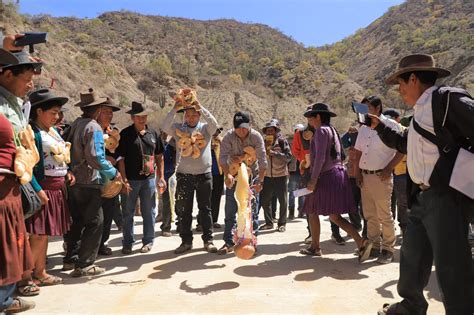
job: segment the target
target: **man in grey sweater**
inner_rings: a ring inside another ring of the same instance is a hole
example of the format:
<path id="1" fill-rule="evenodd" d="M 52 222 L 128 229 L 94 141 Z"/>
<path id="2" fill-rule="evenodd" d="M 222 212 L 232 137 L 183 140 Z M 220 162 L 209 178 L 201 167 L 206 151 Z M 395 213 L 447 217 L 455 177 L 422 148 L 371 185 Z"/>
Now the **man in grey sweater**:
<path id="1" fill-rule="evenodd" d="M 263 137 L 260 133 L 251 127 L 250 122 L 250 115 L 245 112 L 238 112 L 234 115 L 233 122 L 234 128 L 230 130 L 225 134 L 221 143 L 220 161 L 225 178 L 226 191 L 225 204 L 225 225 L 223 237 L 224 245 L 219 249 L 218 254 L 223 255 L 232 252 L 234 248 L 234 243 L 232 235 L 232 230 L 236 223 L 236 217 L 238 206 L 234 196 L 235 190 L 235 180 L 230 171 L 231 164 L 236 163 L 243 163 L 242 158 L 245 148 L 250 147 L 255 150 L 256 160 L 252 165 L 247 165 L 251 170 L 251 189 L 255 198 L 251 199 L 253 231 L 255 234 L 258 229 L 258 219 L 257 206 L 259 193 L 262 189 L 267 166 L 267 162 Z"/>
<path id="2" fill-rule="evenodd" d="M 202 239 L 204 243 L 204 250 L 214 253 L 218 250 L 213 243 L 213 231 L 211 209 L 212 176 L 211 139 L 218 127 L 217 121 L 211 113 L 196 101 L 192 105 L 180 109 L 181 105 L 177 103 L 173 109 L 167 115 L 163 123 L 162 129 L 176 140 L 177 145 L 176 154 L 176 171 L 177 183 L 175 211 L 178 217 L 178 227 L 182 243 L 175 251 L 177 255 L 192 249 L 193 238 L 191 229 L 194 192 L 195 190 L 199 211 L 199 220 L 203 230 Z M 174 121 L 177 112 L 184 112 L 184 123 L 174 123 Z"/>

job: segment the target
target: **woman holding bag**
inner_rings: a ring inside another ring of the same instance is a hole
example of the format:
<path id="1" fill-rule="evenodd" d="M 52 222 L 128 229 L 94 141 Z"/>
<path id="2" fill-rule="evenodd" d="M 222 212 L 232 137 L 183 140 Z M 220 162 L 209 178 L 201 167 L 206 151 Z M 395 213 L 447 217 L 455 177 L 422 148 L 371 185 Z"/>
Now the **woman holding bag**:
<path id="1" fill-rule="evenodd" d="M 26 220 L 26 227 L 30 237 L 30 243 L 34 262 L 33 279 L 39 286 L 54 285 L 62 283 L 62 279 L 51 275 L 46 272 L 46 258 L 48 243 L 48 236 L 63 236 L 69 229 L 71 221 L 66 200 L 66 181 L 72 186 L 76 180 L 66 165 L 70 159 L 69 149 L 70 145 L 63 140 L 54 126 L 62 106 L 69 100 L 65 97 L 57 97 L 48 89 L 41 89 L 32 93 L 29 98 L 31 103 L 30 123 L 35 133 L 35 143 L 40 155 L 40 160 L 34 169 L 34 174 L 39 184 L 45 192 L 48 199 L 47 203 L 43 205 L 41 210 Z"/>

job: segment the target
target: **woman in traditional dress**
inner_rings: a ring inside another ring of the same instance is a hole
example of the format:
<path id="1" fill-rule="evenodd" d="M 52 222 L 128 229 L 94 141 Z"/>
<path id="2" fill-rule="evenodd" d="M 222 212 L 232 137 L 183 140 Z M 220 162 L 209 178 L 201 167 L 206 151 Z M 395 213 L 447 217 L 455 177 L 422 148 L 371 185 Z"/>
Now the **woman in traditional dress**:
<path id="1" fill-rule="evenodd" d="M 14 137 L 13 128 L 9 120 L 2 114 L 0 114 L 0 313 L 13 311 L 18 312 L 33 308 L 35 304 L 17 297 L 13 297 L 17 283 L 22 277 L 23 273 L 31 270 L 33 266 L 30 248 L 27 235 L 25 228 L 19 183 L 14 172 L 14 162 L 16 149 L 14 141 Z"/>
<path id="2" fill-rule="evenodd" d="M 321 103 L 316 103 L 307 109 L 303 116 L 308 118 L 309 124 L 315 128 L 315 133 L 310 147 L 311 167 L 311 178 L 306 187 L 313 192 L 306 197 L 303 210 L 309 217 L 312 241 L 310 246 L 300 251 L 304 255 L 321 256 L 322 252 L 320 246 L 320 226 L 319 215 L 328 215 L 331 222 L 335 223 L 350 235 L 355 241 L 359 250 L 359 260 L 362 262 L 370 252 L 370 245 L 360 236 L 355 228 L 345 219 L 341 217 L 341 214 L 355 211 L 355 206 L 350 184 L 349 179 L 342 163 L 343 157 L 343 152 L 338 133 L 330 123 L 331 117 L 336 117 L 335 113 L 331 111 L 328 105 Z"/>
<path id="3" fill-rule="evenodd" d="M 48 243 L 48 236 L 63 236 L 69 229 L 71 221 L 66 200 L 66 181 L 73 186 L 75 179 L 71 172 L 68 172 L 69 152 L 69 146 L 61 137 L 59 133 L 54 127 L 59 115 L 61 108 L 69 99 L 64 97 L 57 97 L 48 89 L 40 89 L 30 95 L 31 108 L 30 123 L 35 133 L 35 143 L 40 155 L 40 162 L 34 167 L 34 176 L 48 197 L 48 201 L 43 206 L 41 210 L 26 220 L 26 227 L 30 237 L 30 243 L 34 261 L 33 279 L 39 286 L 61 284 L 63 279 L 46 273 L 46 259 Z"/>

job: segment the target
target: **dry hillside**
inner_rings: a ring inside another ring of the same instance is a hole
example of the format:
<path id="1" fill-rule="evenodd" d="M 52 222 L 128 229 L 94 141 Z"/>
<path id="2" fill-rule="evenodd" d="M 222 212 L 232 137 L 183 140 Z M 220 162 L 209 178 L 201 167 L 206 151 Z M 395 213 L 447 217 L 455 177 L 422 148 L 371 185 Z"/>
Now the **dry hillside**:
<path id="1" fill-rule="evenodd" d="M 410 52 L 423 52 L 434 53 L 442 65 L 452 69 L 454 74 L 447 82 L 462 85 L 473 91 L 473 1 L 409 0 L 404 4 L 394 7 L 366 28 L 340 42 L 320 48 L 306 48 L 282 33 L 265 25 L 241 23 L 233 20 L 200 21 L 187 19 L 142 15 L 125 11 L 105 13 L 95 19 L 55 18 L 45 15 L 32 17 L 18 14 L 14 4 L 2 4 L 0 16 L 9 33 L 30 30 L 47 31 L 50 35 L 50 42 L 36 49 L 46 64 L 44 74 L 38 79 L 40 85 L 50 86 L 52 81 L 58 92 L 69 96 L 73 101 L 77 101 L 79 92 L 91 87 L 102 94 L 110 96 L 125 109 L 132 100 L 145 101 L 156 110 L 151 124 L 159 128 L 160 120 L 170 108 L 171 100 L 169 93 L 187 85 L 196 88 L 202 104 L 211 110 L 225 127 L 230 127 L 232 114 L 239 109 L 251 111 L 256 127 L 260 127 L 273 116 L 281 120 L 285 132 L 289 132 L 293 124 L 304 120 L 301 114 L 309 102 L 322 101 L 330 103 L 340 115 L 336 120 L 337 127 L 345 128 L 353 119 L 349 109 L 351 99 L 358 99 L 367 93 L 380 93 L 388 106 L 401 106 L 396 93 L 383 85 L 383 78 L 394 68 L 397 59 Z M 124 110 L 115 119 L 123 126 L 129 122 Z M 70 105 L 73 109 L 67 114 L 71 120 L 79 112 Z"/>

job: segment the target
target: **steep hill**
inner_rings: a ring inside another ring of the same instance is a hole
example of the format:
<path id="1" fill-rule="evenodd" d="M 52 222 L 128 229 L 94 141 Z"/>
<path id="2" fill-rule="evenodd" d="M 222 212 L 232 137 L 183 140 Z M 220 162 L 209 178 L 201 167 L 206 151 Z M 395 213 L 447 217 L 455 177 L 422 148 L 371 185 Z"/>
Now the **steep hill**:
<path id="1" fill-rule="evenodd" d="M 405 55 L 412 53 L 428 53 L 434 55 L 439 65 L 450 69 L 453 74 L 443 83 L 463 86 L 474 93 L 474 2 L 469 0 L 410 0 L 398 6 L 391 7 L 388 12 L 364 29 L 359 30 L 353 35 L 333 45 L 323 47 L 316 52 L 324 63 L 341 64 L 345 65 L 343 71 L 350 78 L 367 89 L 371 89 L 376 93 L 380 93 L 391 99 L 398 98 L 397 93 L 388 89 L 383 83 L 384 78 L 396 68 L 397 61 Z"/>
<path id="2" fill-rule="evenodd" d="M 359 99 L 369 92 L 383 95 L 386 104 L 397 107 L 401 104 L 396 92 L 387 89 L 382 80 L 396 66 L 396 62 L 402 55 L 413 52 L 434 53 L 442 65 L 451 69 L 454 74 L 447 82 L 462 85 L 473 91 L 473 6 L 472 1 L 410 0 L 404 4 L 394 7 L 366 28 L 336 44 L 319 48 L 306 48 L 280 32 L 265 25 L 241 23 L 233 20 L 200 21 L 187 19 L 142 15 L 125 11 L 105 13 L 95 19 L 55 18 L 46 15 L 31 17 L 17 14 L 14 4 L 2 5 L 0 15 L 9 32 L 40 30 L 50 32 L 50 42 L 45 46 L 38 46 L 39 53 L 46 63 L 44 74 L 39 79 L 39 84 L 49 86 L 54 79 L 55 89 L 77 101 L 79 92 L 93 86 L 98 92 L 114 98 L 115 102 L 126 108 L 132 100 L 144 100 L 157 110 L 151 122 L 158 128 L 161 117 L 170 109 L 171 100 L 169 93 L 185 86 L 194 86 L 202 103 L 211 110 L 225 127 L 230 127 L 232 114 L 239 109 L 250 111 L 258 128 L 267 120 L 275 116 L 281 120 L 285 132 L 289 132 L 293 124 L 304 120 L 301 114 L 309 103 L 315 101 L 329 102 L 341 116 L 336 121 L 337 127 L 344 128 L 354 119 L 349 110 L 350 99 Z M 116 118 L 121 126 L 128 123 L 128 116 L 121 112 Z M 79 113 L 74 109 L 68 114 L 70 119 Z"/>

